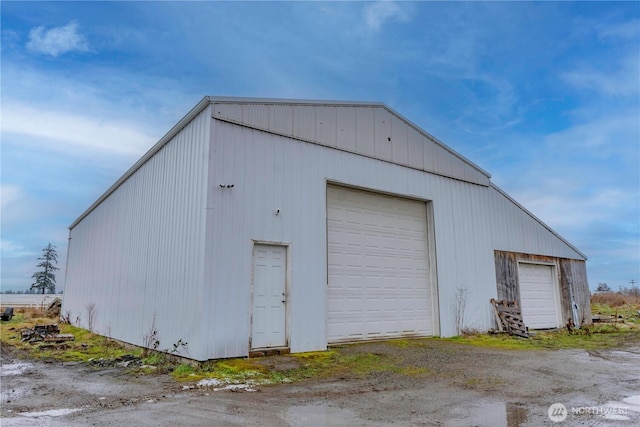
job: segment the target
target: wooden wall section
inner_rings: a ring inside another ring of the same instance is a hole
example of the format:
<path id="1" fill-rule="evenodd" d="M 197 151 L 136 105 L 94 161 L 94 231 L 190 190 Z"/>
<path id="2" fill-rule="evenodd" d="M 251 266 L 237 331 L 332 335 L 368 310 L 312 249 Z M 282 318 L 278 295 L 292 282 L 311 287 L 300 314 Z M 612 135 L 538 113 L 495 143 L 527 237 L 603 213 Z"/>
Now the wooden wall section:
<path id="1" fill-rule="evenodd" d="M 580 325 L 591 324 L 592 318 L 590 304 L 590 293 L 587 278 L 585 261 L 538 255 L 501 251 L 495 250 L 494 254 L 497 290 L 497 300 L 517 301 L 521 305 L 518 278 L 518 262 L 525 262 L 538 263 L 550 265 L 555 265 L 558 276 L 557 281 L 560 287 L 560 294 L 563 323 L 573 317 L 571 299 L 572 295 L 577 307 L 577 317 L 574 321 Z"/>

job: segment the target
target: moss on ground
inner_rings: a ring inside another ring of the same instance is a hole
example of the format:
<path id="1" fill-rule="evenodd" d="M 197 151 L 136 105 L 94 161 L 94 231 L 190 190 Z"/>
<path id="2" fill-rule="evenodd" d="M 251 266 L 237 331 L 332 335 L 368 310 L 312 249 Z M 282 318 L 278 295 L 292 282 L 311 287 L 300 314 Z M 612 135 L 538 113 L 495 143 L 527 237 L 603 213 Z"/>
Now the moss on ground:
<path id="1" fill-rule="evenodd" d="M 585 327 L 573 333 L 563 330 L 548 332 L 537 332 L 529 338 L 522 338 L 500 334 L 475 334 L 448 339 L 458 343 L 502 349 L 513 350 L 567 349 L 583 349 L 588 350 L 615 347 L 627 344 L 631 342 L 640 342 L 640 330 L 620 328 L 611 323 L 599 326 Z"/>
<path id="2" fill-rule="evenodd" d="M 234 383 L 271 384 L 294 382 L 312 378 L 335 377 L 358 378 L 381 373 L 390 373 L 412 377 L 422 377 L 432 375 L 432 371 L 428 368 L 404 361 L 392 350 L 384 350 L 382 354 L 361 350 L 358 344 L 341 346 L 325 351 L 292 354 L 287 356 L 276 356 L 272 361 L 288 361 L 284 366 L 273 363 L 268 358 L 258 359 L 237 358 L 197 363 L 180 363 L 166 353 L 154 352 L 143 353 L 142 349 L 130 350 L 113 340 L 67 324 L 59 324 L 60 332 L 74 335 L 76 340 L 57 345 L 42 343 L 31 344 L 21 341 L 20 330 L 39 324 L 52 324 L 57 320 L 49 318 L 26 318 L 18 313 L 10 322 L 2 322 L 0 329 L 1 344 L 14 347 L 34 358 L 84 362 L 102 359 L 117 359 L 127 355 L 139 358 L 142 365 L 136 372 L 147 373 L 159 373 L 170 372 L 177 381 L 196 381 L 207 378 L 218 379 Z M 529 339 L 514 337 L 503 334 L 473 334 L 446 339 L 436 338 L 397 339 L 384 342 L 383 346 L 420 350 L 437 344 L 440 353 L 454 352 L 457 344 L 509 350 L 599 349 L 623 346 L 627 344 L 640 342 L 640 321 L 635 322 L 636 306 L 614 308 L 593 305 L 594 314 L 609 315 L 613 309 L 613 315 L 622 314 L 624 322 L 599 324 L 583 328 L 570 333 L 565 330 L 549 332 L 537 332 Z M 480 384 L 474 379 L 468 379 L 467 387 L 475 387 Z"/>

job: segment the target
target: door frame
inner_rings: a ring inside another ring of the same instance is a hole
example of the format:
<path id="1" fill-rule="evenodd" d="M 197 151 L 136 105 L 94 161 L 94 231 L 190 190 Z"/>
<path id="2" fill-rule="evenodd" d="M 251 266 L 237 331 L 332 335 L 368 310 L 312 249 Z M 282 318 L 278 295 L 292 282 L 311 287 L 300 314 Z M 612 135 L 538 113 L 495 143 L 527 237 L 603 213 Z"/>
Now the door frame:
<path id="1" fill-rule="evenodd" d="M 251 275 L 249 317 L 249 336 L 248 338 L 250 351 L 266 348 L 264 347 L 254 347 L 252 342 L 253 338 L 254 302 L 254 283 L 255 251 L 255 246 L 265 246 L 282 247 L 285 251 L 285 284 L 284 284 L 286 300 L 285 307 L 285 345 L 278 347 L 265 347 L 271 349 L 290 348 L 290 300 L 290 286 L 291 242 L 268 241 L 252 239 L 251 244 Z"/>
<path id="2" fill-rule="evenodd" d="M 520 265 L 524 264 L 551 267 L 552 284 L 553 288 L 554 303 L 556 314 L 556 324 L 555 328 L 563 327 L 562 310 L 562 302 L 560 293 L 559 266 L 557 262 L 543 262 L 537 261 L 517 260 L 517 267 L 518 293 L 520 308 L 522 312 L 522 291 L 520 276 Z"/>

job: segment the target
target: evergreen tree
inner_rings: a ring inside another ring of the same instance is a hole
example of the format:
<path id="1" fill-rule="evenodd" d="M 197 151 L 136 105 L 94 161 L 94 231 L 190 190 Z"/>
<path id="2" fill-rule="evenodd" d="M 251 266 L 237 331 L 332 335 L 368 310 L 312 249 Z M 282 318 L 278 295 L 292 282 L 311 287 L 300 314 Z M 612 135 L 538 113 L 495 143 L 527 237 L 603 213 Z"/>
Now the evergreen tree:
<path id="1" fill-rule="evenodd" d="M 30 289 L 35 290 L 37 289 L 40 293 L 44 294 L 48 290 L 50 294 L 55 294 L 55 271 L 60 269 L 53 264 L 57 264 L 58 257 L 54 246 L 50 244 L 42 250 L 43 255 L 37 259 L 41 261 L 37 266 L 42 269 L 31 276 L 36 281 L 32 284 Z"/>

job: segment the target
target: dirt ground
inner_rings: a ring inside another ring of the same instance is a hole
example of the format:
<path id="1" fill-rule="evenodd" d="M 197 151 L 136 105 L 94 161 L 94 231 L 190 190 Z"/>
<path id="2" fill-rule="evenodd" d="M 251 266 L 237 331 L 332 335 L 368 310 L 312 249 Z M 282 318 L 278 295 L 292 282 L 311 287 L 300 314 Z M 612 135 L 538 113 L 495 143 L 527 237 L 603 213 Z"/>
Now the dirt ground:
<path id="1" fill-rule="evenodd" d="M 215 391 L 214 387 L 200 387 L 194 383 L 177 383 L 169 375 L 134 375 L 125 367 L 96 368 L 86 364 L 24 360 L 7 348 L 2 348 L 1 405 L 2 426 L 365 426 L 528 426 L 561 425 L 640 426 L 640 342 L 623 348 L 593 351 L 575 350 L 532 351 L 491 349 L 438 340 L 426 340 L 422 346 L 404 348 L 383 343 L 374 343 L 346 347 L 340 351 L 374 353 L 382 356 L 393 352 L 402 365 L 413 368 L 403 373 L 387 372 L 307 380 L 295 383 L 253 387 L 257 391 L 235 390 Z M 554 424 L 548 414 L 550 404 L 562 403 L 568 412 L 564 421 Z M 269 364 L 286 366 L 294 363 L 289 355 L 263 359 Z"/>

